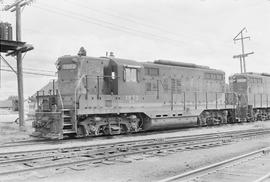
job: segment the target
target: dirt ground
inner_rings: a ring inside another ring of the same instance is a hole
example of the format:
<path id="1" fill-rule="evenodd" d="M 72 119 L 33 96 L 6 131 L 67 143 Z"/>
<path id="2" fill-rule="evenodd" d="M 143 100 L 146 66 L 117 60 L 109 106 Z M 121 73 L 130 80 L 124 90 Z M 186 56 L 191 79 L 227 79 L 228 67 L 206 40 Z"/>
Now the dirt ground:
<path id="1" fill-rule="evenodd" d="M 138 134 L 124 135 L 120 135 L 105 137 L 93 137 L 95 138 L 90 137 L 85 140 L 73 140 L 55 141 L 55 143 L 51 143 L 39 145 L 35 145 L 35 147 L 29 146 L 24 146 L 13 148 L 3 148 L 0 152 L 25 151 L 36 149 L 60 148 L 71 147 L 78 147 L 87 145 L 91 145 L 113 143 L 118 142 L 131 141 L 145 139 L 162 139 L 167 137 L 184 136 L 194 135 L 199 134 L 216 133 L 228 131 L 234 131 L 251 129 L 266 128 L 270 128 L 270 122 L 265 121 L 265 122 L 244 123 L 240 124 L 228 125 L 216 126 L 212 127 L 194 128 L 183 129 L 170 131 L 159 131 L 152 133 Z M 27 129 L 22 131 L 19 128 L 17 124 L 13 123 L 4 123 L 1 128 L 1 122 L 0 125 L 0 131 L 2 131 L 1 137 L 0 144 L 6 142 L 19 140 L 24 139 L 28 139 L 32 137 L 28 136 L 31 134 L 33 130 L 31 127 L 31 120 L 26 122 Z"/>
<path id="2" fill-rule="evenodd" d="M 258 137 L 252 139 L 244 140 L 234 143 L 209 149 L 204 149 L 179 152 L 162 156 L 157 156 L 151 157 L 143 155 L 125 158 L 123 161 L 119 160 L 103 164 L 90 164 L 81 168 L 66 168 L 57 173 L 53 170 L 44 171 L 39 173 L 35 173 L 32 177 L 23 179 L 22 175 L 19 180 L 14 180 L 17 181 L 42 182 L 57 182 L 61 181 L 70 182 L 78 181 L 108 182 L 143 182 L 156 181 L 200 167 L 208 165 L 215 162 L 221 161 L 228 158 L 268 146 L 270 146 L 270 137 Z"/>
<path id="3" fill-rule="evenodd" d="M 63 181 L 68 182 L 81 181 L 106 182 L 110 181 L 115 182 L 140 182 L 157 181 L 174 175 L 219 161 L 257 149 L 259 149 L 270 145 L 270 136 L 263 136 L 241 141 L 227 145 L 216 147 L 209 149 L 205 149 L 186 151 L 169 154 L 162 156 L 153 156 L 139 155 L 104 163 L 92 164 L 77 168 L 62 168 L 56 172 L 55 170 L 50 169 L 43 171 L 18 176 L 14 176 L 14 178 L 6 181 L 16 181 L 45 182 L 49 181 L 56 182 Z M 78 146 L 107 143 L 111 143 L 121 141 L 126 141 L 142 139 L 159 138 L 178 136 L 183 136 L 219 132 L 250 129 L 265 128 L 270 128 L 270 121 L 265 121 L 263 122 L 247 123 L 232 125 L 226 125 L 215 127 L 193 128 L 170 132 L 155 132 L 157 133 L 142 136 L 138 135 L 127 135 L 110 137 L 110 139 L 106 138 L 93 138 L 83 141 L 67 141 L 57 144 L 43 144 L 39 146 L 26 146 L 9 149 L 1 149 L 0 152 L 4 152 L 20 150 L 27 150 L 47 148 L 58 148 L 74 146 Z M 18 112 L 0 111 L 0 144 L 10 141 L 13 141 L 32 138 L 28 136 L 34 131 L 31 127 L 31 120 L 26 120 L 26 125 L 22 130 L 14 121 L 18 116 Z"/>
<path id="4" fill-rule="evenodd" d="M 20 128 L 18 123 L 15 122 L 18 117 L 18 112 L 15 112 L 10 110 L 4 109 L 0 109 L 0 143 L 5 142 L 13 141 L 17 140 L 26 139 L 30 138 L 29 134 L 32 133 L 33 130 L 31 124 L 32 126 L 32 120 L 29 120 L 26 115 L 25 120 L 25 127 L 21 128 Z"/>
<path id="5" fill-rule="evenodd" d="M 226 145 L 212 148 L 179 152 L 165 155 L 166 156 L 148 156 L 144 155 L 132 156 L 114 161 L 83 166 L 78 167 L 62 168 L 57 171 L 50 169 L 34 173 L 21 175 L 7 181 L 11 182 L 16 181 L 45 182 L 49 181 L 56 182 L 63 181 L 67 182 L 80 181 L 106 182 L 110 181 L 115 182 L 141 182 L 156 181 L 200 167 L 229 158 L 233 156 L 241 154 L 265 147 L 270 146 L 270 136 L 263 136 L 244 140 Z M 93 144 L 110 143 L 118 141 L 136 140 L 150 138 L 161 138 L 171 136 L 181 136 L 198 134 L 248 129 L 265 128 L 270 128 L 270 121 L 263 121 L 265 122 L 248 123 L 233 125 L 227 125 L 216 127 L 197 128 L 187 129 L 169 133 L 159 133 L 143 136 L 116 136 L 109 139 L 103 138 L 96 138 L 84 141 L 70 141 L 55 145 L 56 144 L 37 146 L 33 149 L 42 148 L 58 148 L 72 146 L 89 145 Z M 17 150 L 28 150 L 33 147 L 24 147 Z M 23 133 L 25 137 L 28 131 Z M 15 151 L 15 149 L 8 149 L 11 151 Z M 16 133 L 16 128 L 13 132 Z M 12 134 L 11 131 L 8 135 Z M 19 137 L 19 131 L 17 134 Z"/>

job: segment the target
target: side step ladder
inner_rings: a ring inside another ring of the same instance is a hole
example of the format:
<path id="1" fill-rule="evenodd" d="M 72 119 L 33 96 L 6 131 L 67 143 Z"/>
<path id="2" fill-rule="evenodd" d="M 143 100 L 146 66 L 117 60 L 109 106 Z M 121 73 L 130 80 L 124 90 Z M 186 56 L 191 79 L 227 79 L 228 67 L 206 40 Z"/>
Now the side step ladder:
<path id="1" fill-rule="evenodd" d="M 70 109 L 62 109 L 63 123 L 63 135 L 69 135 L 76 134 L 76 132 L 72 123 L 72 111 L 74 110 Z"/>

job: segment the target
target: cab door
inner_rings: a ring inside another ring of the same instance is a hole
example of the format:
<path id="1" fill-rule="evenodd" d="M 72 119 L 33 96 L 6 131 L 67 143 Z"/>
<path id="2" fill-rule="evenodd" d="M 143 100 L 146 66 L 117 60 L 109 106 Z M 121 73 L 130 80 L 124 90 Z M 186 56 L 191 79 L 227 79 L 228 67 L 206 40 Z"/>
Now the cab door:
<path id="1" fill-rule="evenodd" d="M 118 95 L 118 81 L 119 77 L 118 76 L 118 72 L 117 65 L 111 62 L 107 67 L 104 67 L 104 94 L 109 95 Z"/>

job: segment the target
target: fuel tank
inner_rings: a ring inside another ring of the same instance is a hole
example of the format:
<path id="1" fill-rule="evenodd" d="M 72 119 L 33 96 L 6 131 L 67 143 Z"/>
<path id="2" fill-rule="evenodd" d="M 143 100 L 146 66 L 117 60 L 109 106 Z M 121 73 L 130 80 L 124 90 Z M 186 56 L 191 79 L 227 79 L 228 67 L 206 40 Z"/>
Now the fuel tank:
<path id="1" fill-rule="evenodd" d="M 145 131 L 150 130 L 161 130 L 177 128 L 190 127 L 197 126 L 197 116 L 183 116 L 181 117 L 176 117 L 158 118 L 153 118 L 145 122 L 143 128 Z"/>

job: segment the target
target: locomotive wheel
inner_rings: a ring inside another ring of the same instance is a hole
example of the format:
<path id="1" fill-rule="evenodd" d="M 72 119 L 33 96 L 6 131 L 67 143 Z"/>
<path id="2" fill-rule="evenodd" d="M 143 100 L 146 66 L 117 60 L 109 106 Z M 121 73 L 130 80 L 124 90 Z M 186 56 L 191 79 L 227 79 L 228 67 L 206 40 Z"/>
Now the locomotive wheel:
<path id="1" fill-rule="evenodd" d="M 101 131 L 100 133 L 101 129 L 99 126 L 98 130 L 95 131 L 95 135 L 97 136 L 102 135 Z"/>
<path id="2" fill-rule="evenodd" d="M 210 118 L 210 117 L 206 119 L 207 126 L 213 126 L 214 124 L 212 118 Z"/>
<path id="3" fill-rule="evenodd" d="M 120 133 L 123 134 L 128 133 L 128 129 L 126 125 L 122 124 L 120 124 Z"/>
<path id="4" fill-rule="evenodd" d="M 72 133 L 68 134 L 64 134 L 64 138 L 76 138 L 77 134 L 75 133 Z"/>

